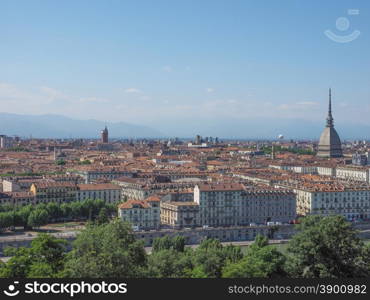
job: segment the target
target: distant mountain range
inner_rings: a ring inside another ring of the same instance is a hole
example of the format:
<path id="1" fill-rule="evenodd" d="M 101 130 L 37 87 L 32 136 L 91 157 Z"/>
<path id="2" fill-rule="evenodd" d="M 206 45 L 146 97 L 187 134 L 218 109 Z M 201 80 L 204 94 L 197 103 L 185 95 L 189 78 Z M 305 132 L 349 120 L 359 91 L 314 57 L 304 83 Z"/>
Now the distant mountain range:
<path id="1" fill-rule="evenodd" d="M 149 127 L 120 122 L 115 123 L 105 122 L 94 120 L 78 120 L 59 115 L 22 115 L 6 113 L 0 113 L 0 134 L 5 134 L 9 136 L 16 135 L 22 137 L 29 137 L 31 136 L 37 138 L 100 138 L 100 132 L 107 124 L 109 131 L 109 136 L 113 138 L 122 138 L 129 137 L 144 138 L 163 137 L 162 133 Z"/>
<path id="2" fill-rule="evenodd" d="M 325 125 L 325 120 L 320 122 L 297 119 L 283 119 L 261 118 L 241 120 L 236 119 L 220 120 L 203 120 L 196 119 L 189 121 L 178 121 L 169 126 L 170 121 L 166 121 L 154 123 L 149 126 L 136 125 L 123 122 L 107 122 L 92 120 L 78 120 L 59 115 L 22 115 L 6 113 L 0 113 L 0 134 L 5 134 L 10 136 L 15 135 L 22 137 L 49 138 L 100 138 L 100 132 L 104 127 L 106 123 L 109 130 L 109 136 L 113 138 L 125 138 L 129 137 L 136 138 L 187 137 L 193 137 L 197 134 L 222 138 L 267 139 L 275 139 L 280 133 L 287 139 L 311 139 L 318 140 Z M 342 140 L 347 139 L 370 139 L 370 125 L 342 123 L 338 122 L 335 126 Z"/>
<path id="3" fill-rule="evenodd" d="M 166 136 L 193 137 L 197 134 L 204 136 L 211 136 L 215 137 L 236 139 L 240 138 L 249 139 L 276 139 L 279 134 L 284 135 L 285 139 L 307 139 L 318 140 L 326 124 L 326 120 L 318 121 L 313 121 L 298 119 L 266 118 L 249 118 L 247 119 L 240 119 L 204 120 L 195 119 L 190 122 L 177 122 L 175 126 L 166 126 L 166 124 L 155 124 L 155 127 L 162 131 Z M 360 139 L 370 140 L 370 125 L 350 123 L 344 123 L 337 121 L 335 125 L 339 135 L 342 140 L 349 139 Z"/>

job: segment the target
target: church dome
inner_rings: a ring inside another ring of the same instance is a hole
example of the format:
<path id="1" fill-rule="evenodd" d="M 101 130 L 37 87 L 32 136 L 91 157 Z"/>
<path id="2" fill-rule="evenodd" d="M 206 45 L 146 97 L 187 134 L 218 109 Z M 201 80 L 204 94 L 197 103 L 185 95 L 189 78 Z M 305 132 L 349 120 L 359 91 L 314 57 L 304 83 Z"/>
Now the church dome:
<path id="1" fill-rule="evenodd" d="M 320 137 L 318 149 L 318 156 L 327 157 L 341 157 L 342 155 L 341 141 L 338 134 L 335 129 L 334 127 L 326 127 L 323 131 Z"/>

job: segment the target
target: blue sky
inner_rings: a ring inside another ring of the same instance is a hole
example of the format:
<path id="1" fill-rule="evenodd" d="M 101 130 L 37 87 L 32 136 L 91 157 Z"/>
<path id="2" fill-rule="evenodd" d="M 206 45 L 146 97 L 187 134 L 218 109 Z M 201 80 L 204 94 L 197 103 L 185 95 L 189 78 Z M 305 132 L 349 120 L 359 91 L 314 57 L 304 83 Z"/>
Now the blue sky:
<path id="1" fill-rule="evenodd" d="M 171 134 L 195 121 L 220 122 L 220 127 L 225 122 L 257 118 L 271 120 L 278 118 L 316 120 L 325 123 L 328 87 L 333 89 L 334 118 L 337 122 L 370 124 L 370 1 L 284 1 L 212 0 L 192 1 L 188 0 L 106 1 L 80 0 L 70 1 L 0 0 L 0 112 L 27 114 L 60 114 L 82 119 L 92 118 L 105 121 L 122 121 L 153 126 L 162 130 L 171 127 Z M 346 43 L 338 43 L 328 38 L 323 32 L 330 29 L 336 35 L 348 36 L 357 29 L 361 34 L 354 40 Z M 349 22 L 349 28 L 342 31 L 335 27 L 338 17 L 345 17 Z M 359 14 L 348 14 L 348 9 L 358 9 Z"/>

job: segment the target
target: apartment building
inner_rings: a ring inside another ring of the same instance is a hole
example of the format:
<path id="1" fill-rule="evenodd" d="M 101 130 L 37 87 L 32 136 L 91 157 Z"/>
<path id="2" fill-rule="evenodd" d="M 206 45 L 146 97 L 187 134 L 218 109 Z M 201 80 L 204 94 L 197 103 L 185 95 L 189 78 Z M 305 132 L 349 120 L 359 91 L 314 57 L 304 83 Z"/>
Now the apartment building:
<path id="1" fill-rule="evenodd" d="M 40 176 L 37 176 L 33 177 L 21 177 L 7 178 L 2 180 L 3 191 L 6 192 L 14 192 L 25 191 L 29 191 L 30 187 L 31 187 L 32 183 L 41 182 L 45 182 L 45 179 Z"/>
<path id="2" fill-rule="evenodd" d="M 86 184 L 93 182 L 100 179 L 111 180 L 124 176 L 128 177 L 132 177 L 133 176 L 133 172 L 123 169 L 115 167 L 107 166 L 106 166 L 98 168 L 96 167 L 82 167 L 78 169 L 68 172 L 71 174 L 75 174 L 80 176 L 84 179 Z"/>
<path id="3" fill-rule="evenodd" d="M 151 196 L 144 200 L 136 200 L 130 199 L 123 203 L 118 206 L 118 216 L 124 221 L 128 222 L 135 228 L 142 230 L 159 229 L 160 227 L 160 198 L 156 196 Z"/>
<path id="4" fill-rule="evenodd" d="M 157 177 L 142 178 L 135 178 L 123 177 L 113 180 L 112 183 L 117 185 L 121 187 L 121 198 L 124 199 L 143 200 L 152 195 L 163 192 L 167 192 L 178 191 L 194 187 L 196 183 L 192 182 L 172 182 L 168 179 L 167 181 L 160 179 L 156 176 Z"/>
<path id="5" fill-rule="evenodd" d="M 0 193 L 0 204 L 6 204 L 19 206 L 17 205 L 26 205 L 35 203 L 35 196 L 32 192 L 26 191 L 21 191 L 19 192 L 6 192 Z"/>
<path id="6" fill-rule="evenodd" d="M 186 202 L 184 201 L 178 202 L 180 201 L 173 201 L 169 202 L 161 202 L 160 207 L 161 213 L 160 211 L 161 224 L 170 226 L 174 228 L 195 227 L 200 226 L 199 217 L 199 204 L 195 202 L 191 201 Z"/>
<path id="7" fill-rule="evenodd" d="M 326 166 L 320 165 L 322 166 L 317 166 L 317 173 L 318 175 L 331 176 L 336 176 L 336 168 L 331 166 Z"/>
<path id="8" fill-rule="evenodd" d="M 356 166 L 345 166 L 343 167 L 337 167 L 336 170 L 336 177 L 338 178 L 351 180 L 356 181 L 360 181 L 370 183 L 369 178 L 370 167 Z"/>
<path id="9" fill-rule="evenodd" d="M 120 202 L 121 198 L 121 189 L 119 186 L 112 184 L 77 184 L 76 200 L 79 201 L 90 199 L 94 199 L 92 200 L 99 199 L 106 201 L 104 202 L 111 203 Z"/>
<path id="10" fill-rule="evenodd" d="M 75 201 L 76 198 L 77 186 L 76 184 L 69 182 L 42 182 L 40 183 L 35 183 L 31 185 L 30 191 L 34 194 L 36 198 L 35 203 L 39 203 L 58 202 L 58 203 Z"/>
<path id="11" fill-rule="evenodd" d="M 344 215 L 348 220 L 361 219 L 370 219 L 370 186 L 366 184 L 345 183 L 343 182 L 337 182 L 318 183 L 310 182 L 312 183 L 306 182 L 291 184 L 287 183 L 278 185 L 278 186 L 291 188 L 297 194 L 297 214 L 301 215 L 316 214 L 327 216 L 328 215 Z"/>
<path id="12" fill-rule="evenodd" d="M 241 184 L 236 184 L 207 184 L 199 185 L 194 188 L 194 200 L 199 206 L 199 221 L 200 225 L 217 226 L 229 226 L 248 225 L 251 223 L 265 223 L 270 221 L 281 222 L 288 222 L 296 218 L 296 203 L 295 194 L 291 191 L 285 189 L 261 188 L 248 188 Z"/>

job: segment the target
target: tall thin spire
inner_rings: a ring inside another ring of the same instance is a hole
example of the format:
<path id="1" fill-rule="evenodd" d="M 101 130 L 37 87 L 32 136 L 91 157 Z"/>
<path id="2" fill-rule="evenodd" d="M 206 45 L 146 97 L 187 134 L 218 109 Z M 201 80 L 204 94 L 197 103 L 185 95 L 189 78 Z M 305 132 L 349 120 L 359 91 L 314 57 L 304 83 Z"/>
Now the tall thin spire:
<path id="1" fill-rule="evenodd" d="M 329 106 L 328 110 L 327 123 L 326 127 L 332 127 L 334 126 L 332 114 L 331 103 L 331 88 L 329 88 Z"/>

